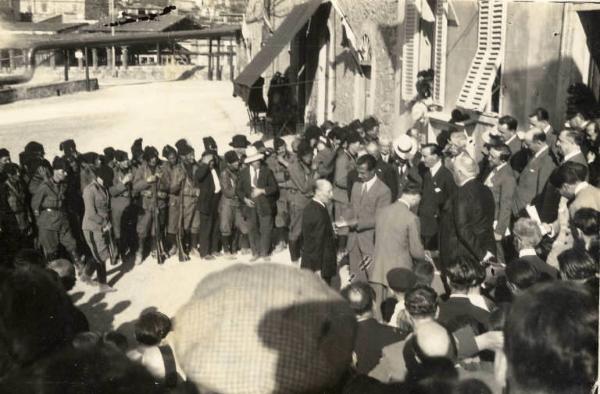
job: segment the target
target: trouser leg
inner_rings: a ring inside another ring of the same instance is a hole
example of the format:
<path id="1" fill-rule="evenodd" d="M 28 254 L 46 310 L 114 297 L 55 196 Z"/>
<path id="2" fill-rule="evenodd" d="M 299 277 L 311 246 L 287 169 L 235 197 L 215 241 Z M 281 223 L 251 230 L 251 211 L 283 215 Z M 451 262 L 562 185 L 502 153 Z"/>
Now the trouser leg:
<path id="1" fill-rule="evenodd" d="M 273 217 L 269 215 L 270 216 L 262 216 L 259 218 L 260 232 L 260 255 L 264 257 L 270 255 L 271 247 L 271 237 L 273 226 Z"/>

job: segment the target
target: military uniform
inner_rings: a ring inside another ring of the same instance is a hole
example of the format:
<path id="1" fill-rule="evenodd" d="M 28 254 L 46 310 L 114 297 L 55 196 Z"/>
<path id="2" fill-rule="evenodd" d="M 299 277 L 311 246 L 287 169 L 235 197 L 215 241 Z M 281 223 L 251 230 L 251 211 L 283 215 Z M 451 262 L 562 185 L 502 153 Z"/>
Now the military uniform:
<path id="1" fill-rule="evenodd" d="M 40 243 L 48 260 L 56 259 L 59 245 L 61 243 L 71 255 L 76 262 L 79 262 L 79 256 L 77 256 L 77 245 L 72 233 L 65 208 L 67 184 L 63 182 L 57 183 L 51 178 L 40 185 L 37 190 L 32 199 L 32 209 L 37 218 L 38 235 Z"/>
<path id="2" fill-rule="evenodd" d="M 182 197 L 183 195 L 183 221 L 184 229 L 194 234 L 198 234 L 200 226 L 200 218 L 196 211 L 200 191 L 195 180 L 198 169 L 198 165 L 194 163 L 190 165 L 184 163 L 184 170 L 185 180 L 183 183 Z M 196 244 L 191 246 L 196 247 Z"/>
<path id="3" fill-rule="evenodd" d="M 110 198 L 109 191 L 97 181 L 94 181 L 86 186 L 83 192 L 83 199 L 85 208 L 82 225 L 84 236 L 96 263 L 95 266 L 88 264 L 85 270 L 85 274 L 90 275 L 97 269 L 98 283 L 106 284 L 106 261 L 110 258 L 109 246 L 103 230 L 110 221 L 111 217 L 110 208 Z"/>
<path id="4" fill-rule="evenodd" d="M 280 163 L 276 155 L 271 155 L 266 159 L 266 163 L 273 173 L 277 182 L 279 189 L 279 195 L 277 199 L 276 205 L 275 228 L 280 229 L 287 229 L 290 223 L 290 219 L 288 205 L 289 173 L 287 167 Z M 291 155 L 287 154 L 282 158 L 289 163 Z"/>
<path id="5" fill-rule="evenodd" d="M 168 194 L 168 206 L 167 233 L 172 237 L 171 241 L 174 242 L 174 237 L 178 232 L 181 221 L 180 207 L 181 203 L 181 192 L 183 184 L 185 180 L 185 171 L 182 164 L 178 163 L 173 166 L 169 163 L 165 163 L 162 167 L 162 176 L 160 182 L 160 189 Z"/>
<path id="6" fill-rule="evenodd" d="M 150 235 L 154 235 L 153 216 L 153 212 L 156 203 L 159 210 L 166 208 L 166 201 L 160 198 L 156 193 L 155 183 L 148 183 L 147 178 L 158 173 L 159 165 L 154 169 L 150 168 L 147 163 L 143 163 L 134 173 L 132 184 L 132 190 L 136 198 L 138 213 L 137 218 L 136 231 L 140 241 Z"/>
<path id="7" fill-rule="evenodd" d="M 131 203 L 132 183 L 123 184 L 123 179 L 129 172 L 116 167 L 114 171 L 113 184 L 108 188 L 111 199 L 111 221 L 117 245 L 119 249 L 119 253 L 122 257 L 126 251 L 126 246 L 130 243 L 126 236 L 132 232 L 132 225 L 135 221 L 133 209 Z"/>
<path id="8" fill-rule="evenodd" d="M 301 244 L 302 220 L 303 210 L 310 201 L 313 195 L 315 173 L 311 168 L 307 166 L 300 160 L 295 161 L 288 167 L 290 179 L 288 192 L 289 194 L 290 227 L 289 238 L 290 252 L 292 261 L 296 261 L 300 258 L 301 252 Z"/>
<path id="9" fill-rule="evenodd" d="M 5 254 L 11 259 L 20 248 L 31 247 L 32 220 L 29 208 L 26 201 L 25 186 L 20 182 L 15 184 L 9 180 L 5 180 L 0 189 L 0 226 L 6 238 L 6 249 Z"/>
<path id="10" fill-rule="evenodd" d="M 239 230 L 243 234 L 248 234 L 248 229 L 246 223 L 243 219 L 241 209 L 242 204 L 236 192 L 236 190 L 238 179 L 238 172 L 234 172 L 227 168 L 221 172 L 220 181 L 222 189 L 222 193 L 219 206 L 220 228 L 221 235 L 224 237 L 232 236 L 235 229 Z"/>
<path id="11" fill-rule="evenodd" d="M 314 160 L 316 171 L 320 179 L 324 179 L 331 180 L 334 172 L 334 168 L 336 160 L 336 151 L 335 151 L 328 147 L 326 147 L 316 153 Z"/>

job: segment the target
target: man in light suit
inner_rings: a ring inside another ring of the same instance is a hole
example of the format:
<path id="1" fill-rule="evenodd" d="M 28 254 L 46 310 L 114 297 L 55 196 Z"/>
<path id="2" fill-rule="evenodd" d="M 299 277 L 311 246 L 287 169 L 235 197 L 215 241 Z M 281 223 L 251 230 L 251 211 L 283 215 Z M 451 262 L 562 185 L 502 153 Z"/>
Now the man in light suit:
<path id="1" fill-rule="evenodd" d="M 304 209 L 302 217 L 302 237 L 304 241 L 304 246 L 302 250 L 301 268 L 309 269 L 318 273 L 329 284 L 332 277 L 336 274 L 337 264 L 336 241 L 331 219 L 326 205 L 330 204 L 333 195 L 332 186 L 330 182 L 324 179 L 320 179 L 315 182 L 315 189 L 314 196 Z"/>
<path id="2" fill-rule="evenodd" d="M 562 210 L 559 213 L 559 218 L 552 223 L 545 225 L 546 230 L 550 233 L 551 236 L 556 236 L 550 252 L 547 259 L 548 264 L 558 268 L 557 256 L 563 251 L 573 247 L 573 229 L 570 222 L 577 211 L 582 208 L 589 208 L 600 211 L 600 189 L 597 188 L 587 183 L 588 175 L 588 171 L 587 167 L 579 163 L 569 161 L 560 166 L 551 178 L 551 182 L 560 193 L 562 197 L 570 202 L 560 206 Z"/>
<path id="3" fill-rule="evenodd" d="M 535 205 L 542 220 L 544 220 L 543 216 L 551 216 L 551 213 L 545 212 L 544 195 L 546 184 L 555 166 L 549 154 L 549 148 L 546 142 L 546 134 L 538 128 L 530 128 L 525 134 L 524 142 L 528 149 L 532 151 L 533 155 L 523 170 L 518 178 L 513 207 L 512 210 L 514 217 L 518 217 L 524 214 L 526 206 L 531 204 Z"/>
<path id="4" fill-rule="evenodd" d="M 344 224 L 350 229 L 347 248 L 349 253 L 350 273 L 354 275 L 357 280 L 368 280 L 364 267 L 359 266 L 364 257 L 373 256 L 375 247 L 375 219 L 379 210 L 391 203 L 391 191 L 376 175 L 377 160 L 372 156 L 367 154 L 357 159 L 357 165 L 359 182 L 355 182 L 352 189 L 350 202 L 352 218 Z"/>
<path id="5" fill-rule="evenodd" d="M 370 269 L 369 279 L 376 294 L 377 306 L 385 299 L 386 291 L 389 286 L 387 279 L 387 273 L 394 268 L 404 268 L 412 270 L 413 260 L 425 258 L 424 248 L 420 238 L 419 219 L 414 213 L 418 206 L 421 199 L 420 190 L 418 184 L 407 184 L 398 200 L 390 205 L 383 208 L 377 213 L 375 233 L 376 233 L 374 264 Z"/>
<path id="6" fill-rule="evenodd" d="M 507 235 L 507 230 L 510 224 L 512 210 L 513 198 L 516 187 L 516 179 L 508 161 L 510 160 L 511 154 L 510 148 L 504 144 L 490 147 L 489 154 L 489 161 L 492 166 L 492 170 L 485 180 L 484 184 L 491 190 L 494 197 L 495 207 L 494 233 L 497 249 L 497 257 L 500 262 L 505 262 L 505 257 L 503 241 Z"/>

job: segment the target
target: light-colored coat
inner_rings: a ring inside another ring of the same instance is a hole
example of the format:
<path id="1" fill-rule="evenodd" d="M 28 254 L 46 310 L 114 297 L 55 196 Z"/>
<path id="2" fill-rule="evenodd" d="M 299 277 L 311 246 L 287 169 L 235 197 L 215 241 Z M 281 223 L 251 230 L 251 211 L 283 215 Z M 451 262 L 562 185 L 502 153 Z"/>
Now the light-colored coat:
<path id="1" fill-rule="evenodd" d="M 400 201 L 396 201 L 395 203 L 382 209 L 377 213 L 376 220 L 376 234 L 374 264 L 370 276 L 370 280 L 388 286 L 386 276 L 389 270 L 396 268 L 403 268 L 412 269 L 413 259 L 425 259 L 424 248 L 420 239 L 419 220 L 415 213 L 411 212 L 406 204 Z"/>

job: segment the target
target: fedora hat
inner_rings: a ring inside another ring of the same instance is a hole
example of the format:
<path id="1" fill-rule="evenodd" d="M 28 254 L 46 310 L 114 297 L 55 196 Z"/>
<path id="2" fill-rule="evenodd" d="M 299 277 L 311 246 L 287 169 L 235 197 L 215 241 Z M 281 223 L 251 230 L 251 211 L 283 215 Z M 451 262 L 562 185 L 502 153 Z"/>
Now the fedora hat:
<path id="1" fill-rule="evenodd" d="M 240 134 L 232 136 L 232 140 L 229 144 L 231 147 L 236 148 L 245 148 L 249 146 L 250 144 L 245 135 Z"/>
<path id="2" fill-rule="evenodd" d="M 259 152 L 256 147 L 251 145 L 252 146 L 247 147 L 245 151 L 246 158 L 244 159 L 244 163 L 250 163 L 264 158 L 264 154 L 260 153 Z"/>
<path id="3" fill-rule="evenodd" d="M 404 134 L 398 137 L 394 140 L 393 145 L 394 151 L 398 157 L 402 159 L 407 160 L 413 157 L 416 153 L 418 148 L 418 144 L 416 140 L 408 135 Z"/>

